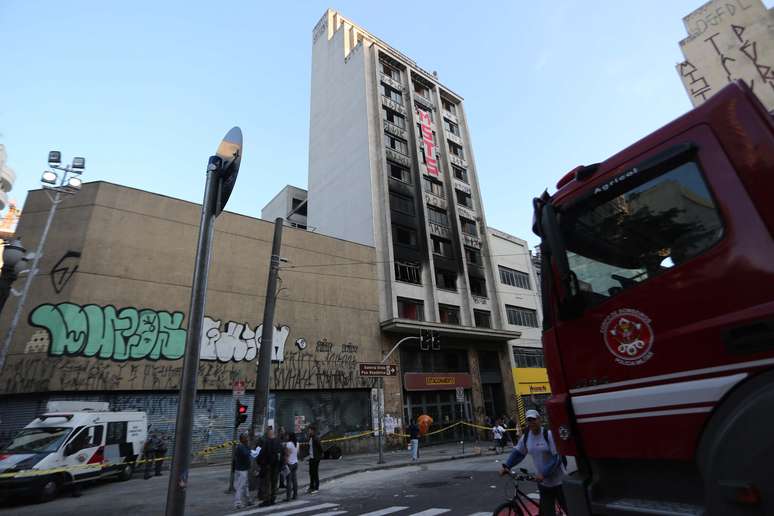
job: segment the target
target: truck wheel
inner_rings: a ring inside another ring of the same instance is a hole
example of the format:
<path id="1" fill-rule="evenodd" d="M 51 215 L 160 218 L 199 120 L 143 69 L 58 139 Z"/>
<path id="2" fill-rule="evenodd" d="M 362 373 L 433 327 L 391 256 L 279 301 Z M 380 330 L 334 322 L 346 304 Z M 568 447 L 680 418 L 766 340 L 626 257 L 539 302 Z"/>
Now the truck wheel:
<path id="1" fill-rule="evenodd" d="M 118 479 L 121 481 L 127 481 L 131 479 L 133 475 L 134 471 L 134 467 L 132 463 L 124 463 L 118 475 Z"/>
<path id="2" fill-rule="evenodd" d="M 62 483 L 61 477 L 56 476 L 52 476 L 44 479 L 42 483 L 39 496 L 39 500 L 42 502 L 47 502 L 52 500 L 57 497 L 61 489 Z"/>
<path id="3" fill-rule="evenodd" d="M 771 438 L 771 430 L 774 426 L 774 371 L 758 375 L 733 390 L 713 416 L 702 438 L 697 459 L 705 484 L 706 507 L 710 515 L 722 515 L 763 514 L 774 514 L 774 484 L 771 480 L 771 465 L 774 460 L 774 442 Z"/>

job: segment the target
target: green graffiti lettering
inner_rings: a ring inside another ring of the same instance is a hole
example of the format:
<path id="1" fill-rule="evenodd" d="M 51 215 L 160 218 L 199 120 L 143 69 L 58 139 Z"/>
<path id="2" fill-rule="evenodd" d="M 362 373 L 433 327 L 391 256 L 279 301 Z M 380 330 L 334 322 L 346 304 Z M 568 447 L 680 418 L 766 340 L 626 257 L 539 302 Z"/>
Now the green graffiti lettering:
<path id="1" fill-rule="evenodd" d="M 120 361 L 144 359 L 154 360 L 165 359 L 175 360 L 183 356 L 187 331 L 182 326 L 185 315 L 181 312 L 170 312 L 147 309 L 124 308 L 117 310 L 113 305 L 101 306 L 92 304 L 83 306 L 70 303 L 61 303 L 57 305 L 46 304 L 36 307 L 29 316 L 30 325 L 47 329 L 50 339 L 49 353 L 54 356 L 75 355 Z"/>

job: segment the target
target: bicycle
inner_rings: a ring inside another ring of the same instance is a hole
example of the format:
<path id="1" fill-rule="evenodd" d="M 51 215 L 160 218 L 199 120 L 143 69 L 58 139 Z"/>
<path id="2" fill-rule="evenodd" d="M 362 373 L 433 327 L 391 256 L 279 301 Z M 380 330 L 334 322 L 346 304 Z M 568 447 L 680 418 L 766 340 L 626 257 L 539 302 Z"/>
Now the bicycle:
<path id="1" fill-rule="evenodd" d="M 514 484 L 514 493 L 510 500 L 503 503 L 496 508 L 493 512 L 493 516 L 540 516 L 540 504 L 536 501 L 530 495 L 523 492 L 519 487 L 519 482 L 524 482 L 526 481 L 535 482 L 536 478 L 525 469 L 520 467 L 519 473 L 509 472 L 509 476 Z M 565 513 L 557 501 L 555 512 L 556 516 L 564 516 Z"/>

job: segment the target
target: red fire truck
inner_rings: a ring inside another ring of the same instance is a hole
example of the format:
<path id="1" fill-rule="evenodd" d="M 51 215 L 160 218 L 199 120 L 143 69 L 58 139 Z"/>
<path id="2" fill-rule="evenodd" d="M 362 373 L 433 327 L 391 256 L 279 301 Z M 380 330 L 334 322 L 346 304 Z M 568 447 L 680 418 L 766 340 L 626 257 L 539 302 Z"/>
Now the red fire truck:
<path id="1" fill-rule="evenodd" d="M 542 238 L 543 345 L 553 395 L 546 406 L 560 453 L 576 457 L 578 468 L 564 483 L 570 514 L 774 514 L 774 121 L 746 85 L 733 82 L 697 108 L 602 163 L 575 168 L 557 183 L 557 193 L 535 199 L 535 232 Z"/>

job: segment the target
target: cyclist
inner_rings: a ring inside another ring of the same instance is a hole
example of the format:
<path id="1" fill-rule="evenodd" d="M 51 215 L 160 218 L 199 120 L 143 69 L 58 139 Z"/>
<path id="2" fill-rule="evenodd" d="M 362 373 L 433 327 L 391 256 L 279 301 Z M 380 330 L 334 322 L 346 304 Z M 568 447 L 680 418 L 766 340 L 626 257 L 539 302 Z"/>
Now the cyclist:
<path id="1" fill-rule="evenodd" d="M 540 515 L 545 516 L 554 516 L 557 501 L 562 508 L 567 513 L 566 505 L 561 485 L 565 473 L 561 457 L 558 453 L 550 430 L 543 430 L 540 415 L 537 410 L 527 410 L 526 415 L 528 429 L 513 450 L 502 466 L 501 475 L 507 475 L 511 468 L 522 461 L 529 454 L 533 461 L 536 471 L 535 479 L 537 480 L 540 497 Z"/>

